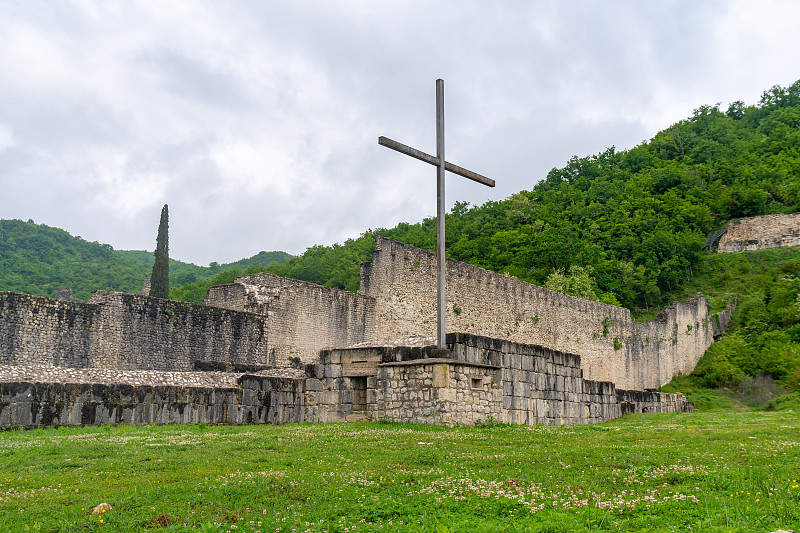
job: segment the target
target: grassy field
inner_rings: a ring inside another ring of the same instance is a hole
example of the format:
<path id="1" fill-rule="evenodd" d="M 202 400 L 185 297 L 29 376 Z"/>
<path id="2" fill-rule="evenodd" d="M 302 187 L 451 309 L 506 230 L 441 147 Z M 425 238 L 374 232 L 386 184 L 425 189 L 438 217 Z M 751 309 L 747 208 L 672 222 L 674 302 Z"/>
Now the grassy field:
<path id="1" fill-rule="evenodd" d="M 658 415 L 630 415 L 614 422 L 592 426 L 445 428 L 384 424 L 249 426 L 176 426 L 64 428 L 0 433 L 0 531 L 184 531 L 264 532 L 321 531 L 570 531 L 751 531 L 800 530 L 800 412 L 788 410 L 775 412 L 746 411 Z M 104 501 L 114 509 L 94 516 L 91 509 Z"/>

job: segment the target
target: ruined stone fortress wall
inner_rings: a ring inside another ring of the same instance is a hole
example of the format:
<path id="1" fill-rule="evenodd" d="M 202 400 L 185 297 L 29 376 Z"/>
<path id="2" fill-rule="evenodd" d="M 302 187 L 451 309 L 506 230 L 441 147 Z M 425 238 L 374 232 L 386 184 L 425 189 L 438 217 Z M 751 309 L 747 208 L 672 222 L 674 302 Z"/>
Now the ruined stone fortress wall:
<path id="1" fill-rule="evenodd" d="M 613 381 L 619 388 L 632 389 L 656 388 L 668 382 L 676 373 L 690 373 L 699 359 L 730 318 L 729 312 L 717 318 L 709 315 L 705 299 L 701 297 L 667 308 L 656 320 L 642 324 L 633 321 L 628 309 L 565 295 L 464 263 L 447 259 L 447 329 L 540 346 L 580 355 L 585 376 L 595 381 Z M 375 299 L 375 340 L 391 340 L 415 335 L 426 336 L 435 335 L 436 325 L 435 285 L 436 261 L 435 254 L 378 236 L 372 261 L 361 266 L 361 294 Z"/>
<path id="2" fill-rule="evenodd" d="M 376 420 L 447 425 L 496 422 L 555 425 L 609 421 L 629 412 L 690 412 L 694 406 L 681 395 L 647 391 L 619 390 L 613 383 L 584 380 L 579 356 L 536 346 L 464 334 L 448 334 L 447 345 L 451 352 L 451 358 L 431 358 L 433 346 L 376 346 L 323 350 L 319 361 L 304 370 L 274 370 L 255 373 L 135 371 L 95 369 L 71 369 L 25 365 L 0 365 L 0 427 L 35 427 L 57 425 L 172 423 L 253 423 L 318 422 Z"/>
<path id="3" fill-rule="evenodd" d="M 633 322 L 627 309 L 571 297 L 453 260 L 447 262 L 448 330 L 452 354 L 450 359 L 430 359 L 430 347 L 373 347 L 381 342 L 435 334 L 435 256 L 426 251 L 378 237 L 372 261 L 361 266 L 361 295 L 266 274 L 256 274 L 210 290 L 204 306 L 116 292 L 95 291 L 87 303 L 0 292 L 0 426 L 120 422 L 138 423 L 173 421 L 247 422 L 316 421 L 382 419 L 410 422 L 470 424 L 489 419 L 525 424 L 597 423 L 631 411 L 678 411 L 691 408 L 681 397 L 643 391 L 665 383 L 678 372 L 689 373 L 715 336 L 721 334 L 730 319 L 730 311 L 711 316 L 702 297 L 666 309 L 656 320 L 643 324 Z M 300 366 L 300 361 L 310 363 L 307 378 L 286 376 L 286 382 L 259 377 L 233 383 L 227 378 L 212 382 L 189 375 L 193 369 L 230 373 L 262 372 L 264 367 Z M 93 369 L 111 372 L 111 382 L 78 381 L 71 372 L 51 382 L 45 377 L 68 369 Z M 152 371 L 181 373 L 161 390 Z M 26 379 L 17 373 L 24 365 L 36 367 Z"/>
<path id="4" fill-rule="evenodd" d="M 60 301 L 12 293 L 0 293 L 0 364 L 40 364 L 80 368 L 191 370 L 197 361 L 257 366 L 284 367 L 314 362 L 321 348 L 350 346 L 367 341 L 395 340 L 415 335 L 428 336 L 435 334 L 435 255 L 385 238 L 377 238 L 372 262 L 362 265 L 361 295 L 263 273 L 237 279 L 235 283 L 211 288 L 203 306 L 136 295 L 97 291 L 89 302 Z M 586 378 L 613 382 L 622 389 L 655 388 L 669 381 L 678 372 L 689 373 L 715 336 L 720 334 L 730 317 L 729 312 L 709 317 L 705 300 L 699 298 L 667 308 L 658 319 L 644 324 L 633 322 L 627 309 L 572 297 L 450 259 L 447 263 L 447 299 L 448 329 L 529 344 L 580 355 Z"/>
<path id="5" fill-rule="evenodd" d="M 800 245 L 800 213 L 792 214 L 768 215 L 744 218 L 730 222 L 726 232 L 720 240 L 717 249 L 718 253 L 748 251 Z"/>
<path id="6" fill-rule="evenodd" d="M 9 292 L 0 292 L 0 364 L 9 365 L 31 364 L 75 368 L 170 370 L 188 371 L 193 368 L 194 361 L 213 361 L 246 365 L 264 365 L 267 358 L 267 342 L 264 317 L 255 314 L 123 293 L 96 291 L 88 302 L 63 301 Z"/>
<path id="7" fill-rule="evenodd" d="M 319 350 L 325 347 L 336 347 L 349 346 L 375 338 L 374 311 L 374 299 L 342 290 L 321 286 L 316 284 L 279 277 L 268 273 L 259 273 L 254 275 L 237 279 L 234 283 L 210 288 L 204 301 L 205 305 L 255 313 L 265 317 L 268 334 L 268 348 L 271 365 L 280 367 L 289 365 L 294 357 L 305 363 L 316 362 Z"/>

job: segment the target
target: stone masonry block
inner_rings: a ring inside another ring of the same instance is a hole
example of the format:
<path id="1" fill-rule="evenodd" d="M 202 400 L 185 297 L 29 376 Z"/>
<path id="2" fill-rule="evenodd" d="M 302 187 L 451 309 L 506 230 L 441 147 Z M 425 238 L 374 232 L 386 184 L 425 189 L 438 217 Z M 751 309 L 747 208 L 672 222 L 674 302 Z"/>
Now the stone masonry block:
<path id="1" fill-rule="evenodd" d="M 341 364 L 330 364 L 325 366 L 325 378 L 338 378 L 342 377 L 342 368 Z"/>
<path id="2" fill-rule="evenodd" d="M 323 390 L 323 382 L 318 379 L 310 378 L 305 380 L 305 391 L 319 391 Z"/>
<path id="3" fill-rule="evenodd" d="M 244 406 L 251 406 L 259 404 L 259 399 L 258 392 L 254 390 L 250 389 L 244 389 L 242 392 L 242 400 L 241 404 Z"/>

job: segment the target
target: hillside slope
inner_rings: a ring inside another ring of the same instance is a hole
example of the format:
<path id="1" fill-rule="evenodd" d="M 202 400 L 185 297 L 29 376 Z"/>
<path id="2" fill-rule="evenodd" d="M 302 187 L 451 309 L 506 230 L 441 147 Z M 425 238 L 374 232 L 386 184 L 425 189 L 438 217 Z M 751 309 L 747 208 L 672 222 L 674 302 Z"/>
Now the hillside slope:
<path id="1" fill-rule="evenodd" d="M 62 229 L 16 220 L 0 220 L 0 290 L 13 291 L 52 297 L 57 286 L 65 285 L 71 287 L 76 298 L 83 299 L 90 297 L 92 289 L 102 289 L 135 292 L 140 291 L 143 274 L 143 267 L 115 255 L 111 246 L 74 237 Z"/>
<path id="2" fill-rule="evenodd" d="M 683 287 L 683 297 L 700 292 L 706 295 L 712 307 L 720 308 L 730 299 L 735 299 L 737 307 L 725 335 L 708 350 L 688 379 L 679 377 L 664 390 L 688 392 L 697 387 L 722 388 L 745 393 L 756 384 L 755 376 L 764 375 L 777 380 L 778 384 L 791 391 L 800 391 L 800 245 L 789 248 L 709 255 L 705 260 L 702 272 Z M 769 389 L 757 399 L 764 401 L 777 391 L 762 378 L 762 387 Z"/>

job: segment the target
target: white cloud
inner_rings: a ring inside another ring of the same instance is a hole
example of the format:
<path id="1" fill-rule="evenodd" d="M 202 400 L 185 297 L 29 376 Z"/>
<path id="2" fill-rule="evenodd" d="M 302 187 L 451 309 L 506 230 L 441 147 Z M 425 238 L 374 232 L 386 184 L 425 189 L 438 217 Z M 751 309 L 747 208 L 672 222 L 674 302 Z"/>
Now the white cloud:
<path id="1" fill-rule="evenodd" d="M 0 212 L 4 218 L 31 218 L 119 248 L 152 248 L 161 205 L 170 203 L 173 256 L 201 263 L 231 261 L 269 248 L 298 253 L 310 245 L 342 241 L 366 229 L 416 221 L 435 212 L 433 168 L 377 146 L 376 138 L 382 134 L 427 151 L 434 151 L 433 88 L 437 76 L 447 80 L 447 159 L 497 179 L 495 191 L 456 177 L 448 178 L 448 202 L 497 200 L 531 187 L 554 166 L 562 166 L 570 156 L 594 154 L 611 145 L 627 149 L 686 116 L 698 106 L 741 99 L 753 104 L 770 85 L 792 83 L 798 75 L 789 58 L 800 46 L 796 23 L 800 9 L 794 2 L 614 2 L 437 2 L 187 2 L 104 2 L 85 0 L 48 5 L 31 2 L 0 4 L 0 68 L 7 74 L 0 82 L 0 166 Z"/>
<path id="2" fill-rule="evenodd" d="M 14 137 L 10 128 L 6 125 L 0 124 L 0 151 L 4 150 L 13 146 L 15 143 Z"/>

